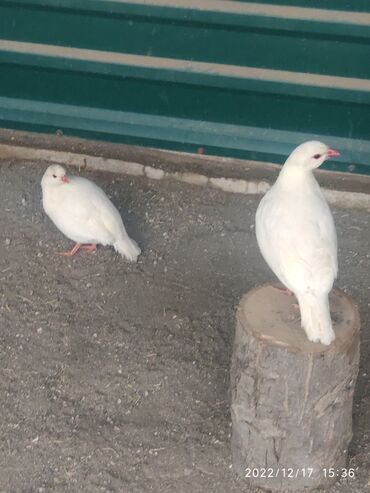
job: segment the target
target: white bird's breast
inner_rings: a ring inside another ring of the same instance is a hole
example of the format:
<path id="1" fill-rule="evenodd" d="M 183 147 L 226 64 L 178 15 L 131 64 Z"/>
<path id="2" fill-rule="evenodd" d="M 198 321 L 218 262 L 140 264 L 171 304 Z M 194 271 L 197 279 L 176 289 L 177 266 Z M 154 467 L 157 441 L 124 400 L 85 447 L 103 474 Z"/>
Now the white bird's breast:
<path id="1" fill-rule="evenodd" d="M 284 189 L 275 185 L 265 196 L 261 201 L 256 214 L 256 234 L 261 253 L 272 270 L 285 285 L 294 292 L 304 291 L 308 289 L 329 291 L 337 274 L 337 242 L 334 222 L 329 208 L 318 186 L 305 189 L 291 190 L 287 193 Z"/>

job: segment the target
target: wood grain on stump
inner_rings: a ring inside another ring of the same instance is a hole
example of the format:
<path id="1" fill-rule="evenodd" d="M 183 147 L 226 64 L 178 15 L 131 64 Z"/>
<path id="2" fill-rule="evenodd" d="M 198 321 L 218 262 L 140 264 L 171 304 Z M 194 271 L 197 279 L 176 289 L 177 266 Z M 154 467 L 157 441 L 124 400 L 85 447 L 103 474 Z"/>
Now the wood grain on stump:
<path id="1" fill-rule="evenodd" d="M 295 298 L 270 286 L 262 286 L 246 294 L 242 299 L 238 309 L 231 375 L 233 432 L 232 437 L 232 452 L 234 469 L 253 485 L 277 491 L 319 487 L 327 485 L 337 479 L 326 476 L 324 469 L 345 467 L 347 448 L 352 436 L 352 404 L 354 388 L 359 366 L 359 332 L 360 324 L 358 311 L 352 300 L 336 288 L 329 297 L 336 340 L 329 346 L 309 342 L 300 324 L 299 310 L 294 307 Z"/>

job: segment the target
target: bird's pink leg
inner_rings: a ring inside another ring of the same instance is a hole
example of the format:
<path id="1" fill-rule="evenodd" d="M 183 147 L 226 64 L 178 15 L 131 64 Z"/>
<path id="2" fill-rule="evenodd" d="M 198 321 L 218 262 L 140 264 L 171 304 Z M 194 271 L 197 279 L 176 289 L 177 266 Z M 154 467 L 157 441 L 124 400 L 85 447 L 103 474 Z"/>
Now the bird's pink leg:
<path id="1" fill-rule="evenodd" d="M 281 284 L 271 284 L 272 288 L 290 296 L 294 296 L 294 293 L 283 285 Z M 299 311 L 299 307 L 298 303 L 292 303 L 292 306 L 295 311 Z"/>
<path id="2" fill-rule="evenodd" d="M 292 296 L 295 294 L 283 285 L 281 284 L 271 284 L 272 288 L 284 293 L 290 295 L 288 296 Z"/>
<path id="3" fill-rule="evenodd" d="M 96 244 L 86 244 L 76 243 L 76 244 L 70 251 L 64 252 L 57 252 L 57 255 L 65 256 L 69 257 L 73 256 L 81 249 L 83 249 L 89 252 L 89 253 L 93 253 L 97 248 Z"/>
<path id="4" fill-rule="evenodd" d="M 81 245 L 80 248 L 85 250 L 90 253 L 91 253 L 95 252 L 97 248 L 96 244 L 83 244 L 85 245 Z"/>
<path id="5" fill-rule="evenodd" d="M 65 256 L 70 257 L 76 254 L 78 251 L 82 246 L 83 245 L 79 243 L 75 243 L 77 244 L 69 251 L 65 252 L 56 252 L 57 255 Z"/>

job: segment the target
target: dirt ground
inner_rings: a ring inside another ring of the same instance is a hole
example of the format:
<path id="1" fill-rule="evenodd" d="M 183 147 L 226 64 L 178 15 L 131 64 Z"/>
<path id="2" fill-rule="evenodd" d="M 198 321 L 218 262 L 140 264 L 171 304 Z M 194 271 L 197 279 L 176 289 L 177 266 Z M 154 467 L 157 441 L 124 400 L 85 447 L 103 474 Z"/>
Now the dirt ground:
<path id="1" fill-rule="evenodd" d="M 128 264 L 110 248 L 101 248 L 93 255 L 82 252 L 69 259 L 54 254 L 72 245 L 52 224 L 42 211 L 40 181 L 46 165 L 2 162 L 0 166 L 1 295 L 0 368 L 1 415 L 0 452 L 0 493 L 47 492 L 192 493 L 237 493 L 256 492 L 235 476 L 231 467 L 229 371 L 234 330 L 235 309 L 242 294 L 251 288 L 274 279 L 258 252 L 253 226 L 256 207 L 260 198 L 230 194 L 168 181 L 155 182 L 142 178 L 83 172 L 106 190 L 121 211 L 130 233 L 144 250 L 137 264 Z M 340 275 L 336 285 L 351 294 L 359 304 L 362 318 L 361 366 L 355 394 L 354 417 L 354 435 L 350 450 L 349 465 L 357 469 L 355 479 L 343 480 L 326 493 L 369 492 L 370 446 L 370 427 L 369 220 L 368 211 L 338 209 L 334 211 L 338 230 Z"/>

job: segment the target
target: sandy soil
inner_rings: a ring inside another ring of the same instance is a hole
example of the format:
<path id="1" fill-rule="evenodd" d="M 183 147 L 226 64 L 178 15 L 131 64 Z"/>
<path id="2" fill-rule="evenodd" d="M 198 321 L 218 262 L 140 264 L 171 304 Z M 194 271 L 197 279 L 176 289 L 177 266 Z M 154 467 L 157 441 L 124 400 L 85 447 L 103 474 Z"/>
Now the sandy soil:
<path id="1" fill-rule="evenodd" d="M 42 211 L 40 181 L 45 165 L 2 162 L 0 166 L 1 177 L 0 246 L 0 307 L 1 311 L 0 356 L 1 427 L 0 440 L 0 491 L 6 493 L 36 492 L 205 493 L 243 493 L 253 491 L 232 473 L 230 452 L 229 371 L 234 328 L 235 307 L 244 291 L 274 278 L 258 253 L 254 232 L 254 214 L 259 198 L 224 193 L 175 183 L 101 174 L 88 175 L 108 192 L 123 214 L 129 232 L 141 245 L 144 253 L 136 265 L 126 263 L 110 248 L 101 248 L 93 256 L 83 252 L 70 259 L 56 256 L 54 252 L 69 248 L 71 244 L 52 224 Z M 361 367 L 355 395 L 353 440 L 348 463 L 356 469 L 356 479 L 339 482 L 328 493 L 366 492 L 369 479 L 370 389 L 369 275 L 370 269 L 368 212 L 334 210 L 338 228 L 340 275 L 337 285 L 355 297 L 360 306 L 362 321 L 362 346 Z"/>

